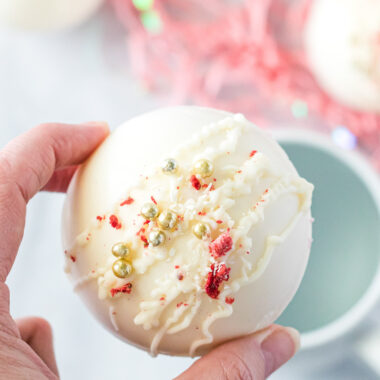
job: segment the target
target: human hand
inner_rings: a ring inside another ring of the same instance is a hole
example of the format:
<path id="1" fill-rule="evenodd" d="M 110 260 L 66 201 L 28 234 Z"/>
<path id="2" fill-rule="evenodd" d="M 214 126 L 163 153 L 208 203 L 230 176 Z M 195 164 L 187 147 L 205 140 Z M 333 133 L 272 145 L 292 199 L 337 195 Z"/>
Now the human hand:
<path id="1" fill-rule="evenodd" d="M 23 235 L 25 225 L 26 207 L 29 200 L 40 190 L 65 192 L 70 181 L 77 167 L 90 155 L 109 133 L 106 123 L 89 123 L 75 126 L 55 124 L 43 125 L 33 129 L 9 143 L 0 153 L 0 378 L 16 380 L 21 379 L 41 379 L 58 380 L 58 371 L 54 354 L 51 329 L 49 323 L 40 318 L 25 318 L 13 321 L 9 311 L 9 290 L 5 282 L 17 254 Z M 278 326 L 272 326 L 267 329 L 222 345 L 196 362 L 176 380 L 199 379 L 248 379 L 262 380 L 293 356 L 298 348 L 298 334 L 295 330 Z"/>

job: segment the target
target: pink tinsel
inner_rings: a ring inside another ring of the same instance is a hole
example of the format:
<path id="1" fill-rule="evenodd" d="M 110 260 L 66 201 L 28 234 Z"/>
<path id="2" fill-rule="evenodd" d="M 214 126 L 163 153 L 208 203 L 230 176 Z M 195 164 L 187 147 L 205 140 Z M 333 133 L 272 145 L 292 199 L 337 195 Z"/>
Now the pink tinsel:
<path id="1" fill-rule="evenodd" d="M 162 26 L 158 33 L 151 33 L 144 28 L 140 20 L 140 14 L 130 0 L 111 0 L 120 19 L 128 30 L 128 44 L 133 69 L 149 89 L 170 95 L 172 103 L 190 102 L 245 113 L 248 117 L 262 124 L 267 124 L 264 109 L 275 100 L 280 104 L 291 104 L 296 98 L 304 101 L 315 114 L 323 116 L 332 128 L 341 125 L 347 126 L 358 138 L 362 148 L 370 154 L 376 166 L 380 169 L 380 115 L 355 111 L 338 103 L 321 90 L 308 69 L 302 48 L 302 33 L 311 0 L 180 0 L 155 0 L 153 8 L 159 16 Z"/>

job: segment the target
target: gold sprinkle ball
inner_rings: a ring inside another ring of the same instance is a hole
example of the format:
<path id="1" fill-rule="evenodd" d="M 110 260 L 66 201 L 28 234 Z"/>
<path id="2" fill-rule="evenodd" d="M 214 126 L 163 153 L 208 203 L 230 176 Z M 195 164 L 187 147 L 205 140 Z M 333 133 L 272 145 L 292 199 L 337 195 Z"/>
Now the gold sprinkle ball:
<path id="1" fill-rule="evenodd" d="M 200 222 L 200 223 L 195 224 L 193 227 L 193 233 L 197 238 L 202 240 L 203 239 L 209 236 L 210 236 L 210 229 L 208 225 Z"/>
<path id="2" fill-rule="evenodd" d="M 112 269 L 115 276 L 119 278 L 125 278 L 129 276 L 132 272 L 133 269 L 132 266 L 127 260 L 120 258 L 113 263 Z"/>
<path id="3" fill-rule="evenodd" d="M 163 172 L 166 174 L 173 174 L 177 172 L 178 166 L 178 165 L 175 159 L 169 158 L 163 162 L 161 167 Z"/>
<path id="4" fill-rule="evenodd" d="M 197 161 L 194 166 L 194 171 L 195 173 L 200 175 L 203 178 L 210 177 L 213 173 L 214 169 L 213 164 L 210 160 L 205 159 L 201 159 Z"/>
<path id="5" fill-rule="evenodd" d="M 158 216 L 159 212 L 159 210 L 156 204 L 150 202 L 145 204 L 144 204 L 142 208 L 141 209 L 141 214 L 145 219 L 150 220 L 154 219 Z"/>
<path id="6" fill-rule="evenodd" d="M 159 215 L 157 223 L 158 223 L 159 227 L 165 230 L 173 230 L 175 227 L 177 223 L 177 214 L 170 210 L 165 210 Z"/>
<path id="7" fill-rule="evenodd" d="M 156 247 L 164 243 L 166 238 L 165 233 L 162 231 L 158 230 L 154 230 L 152 231 L 151 231 L 148 237 L 148 239 L 149 243 Z"/>
<path id="8" fill-rule="evenodd" d="M 113 245 L 112 250 L 112 254 L 116 257 L 124 258 L 125 257 L 129 256 L 131 252 L 129 245 L 123 242 L 120 242 Z"/>

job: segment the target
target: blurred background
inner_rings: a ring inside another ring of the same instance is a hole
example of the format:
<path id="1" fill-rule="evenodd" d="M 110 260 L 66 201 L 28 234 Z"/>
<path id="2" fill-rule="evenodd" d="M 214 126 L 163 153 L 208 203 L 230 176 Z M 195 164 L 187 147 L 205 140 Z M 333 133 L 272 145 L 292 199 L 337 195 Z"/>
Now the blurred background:
<path id="1" fill-rule="evenodd" d="M 104 119 L 114 128 L 131 117 L 164 105 L 185 103 L 214 106 L 237 112 L 242 112 L 265 128 L 295 128 L 317 130 L 342 149 L 360 151 L 376 171 L 379 166 L 380 148 L 380 103 L 373 92 L 373 109 L 360 109 L 360 104 L 353 105 L 328 92 L 312 75 L 307 65 L 299 38 L 310 8 L 310 1 L 233 1 L 211 0 L 199 8 L 201 2 L 193 0 L 181 1 L 181 7 L 173 0 L 117 0 L 103 3 L 97 0 L 67 1 L 68 11 L 63 4 L 65 0 L 44 1 L 0 0 L 0 148 L 16 136 L 40 123 L 53 121 L 76 123 Z M 11 310 L 14 317 L 37 315 L 49 319 L 54 331 L 56 355 L 62 379 L 171 379 L 193 363 L 191 359 L 164 357 L 152 358 L 146 353 L 118 341 L 97 323 L 74 293 L 63 271 L 64 262 L 60 240 L 60 219 L 64 195 L 40 194 L 29 204 L 25 237 L 8 281 L 11 291 Z M 307 356 L 302 353 L 271 378 L 275 379 L 380 380 L 380 373 L 370 369 L 354 354 L 351 344 L 343 340 L 336 347 L 334 357 L 327 361 L 329 353 Z M 375 57 L 373 78 L 380 78 L 380 18 L 378 24 L 379 52 Z M 380 309 L 376 308 L 362 327 L 376 326 L 380 318 Z M 358 4 L 360 0 L 346 0 Z"/>

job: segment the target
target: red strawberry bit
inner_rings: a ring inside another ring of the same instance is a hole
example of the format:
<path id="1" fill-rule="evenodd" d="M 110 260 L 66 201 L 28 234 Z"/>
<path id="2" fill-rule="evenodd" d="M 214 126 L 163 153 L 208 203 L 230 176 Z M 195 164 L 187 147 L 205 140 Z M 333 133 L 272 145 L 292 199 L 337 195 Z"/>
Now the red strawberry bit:
<path id="1" fill-rule="evenodd" d="M 231 237 L 228 231 L 219 236 L 219 237 L 212 242 L 211 242 L 209 246 L 209 250 L 211 254 L 214 258 L 217 258 L 223 256 L 229 251 L 230 251 L 233 245 L 233 242 Z"/>
<path id="2" fill-rule="evenodd" d="M 141 242 L 142 241 L 144 242 L 144 246 L 145 248 L 149 246 L 149 244 L 147 239 L 145 235 L 140 235 Z"/>
<path id="3" fill-rule="evenodd" d="M 151 196 L 151 199 L 153 203 L 157 205 L 157 202 L 153 196 Z"/>
<path id="4" fill-rule="evenodd" d="M 207 188 L 209 185 L 205 183 L 205 184 L 202 185 L 202 188 Z"/>
<path id="5" fill-rule="evenodd" d="M 176 307 L 178 308 L 182 306 L 183 304 L 183 302 L 181 302 L 177 304 Z"/>
<path id="6" fill-rule="evenodd" d="M 105 220 L 105 216 L 98 216 L 95 218 L 99 221 L 101 221 Z"/>
<path id="7" fill-rule="evenodd" d="M 111 215 L 109 218 L 110 225 L 114 228 L 118 230 L 121 229 L 122 225 L 119 221 L 118 217 L 115 215 Z"/>
<path id="8" fill-rule="evenodd" d="M 165 301 L 165 297 L 163 295 L 160 299 L 160 301 Z"/>
<path id="9" fill-rule="evenodd" d="M 217 220 L 216 222 L 217 224 L 221 224 L 224 222 L 221 220 Z"/>
<path id="10" fill-rule="evenodd" d="M 214 298 L 212 299 L 217 299 L 220 293 L 219 288 L 223 281 L 229 281 L 229 275 L 231 268 L 227 268 L 225 264 L 212 264 L 210 268 L 212 270 L 208 273 L 205 288 L 205 290 L 209 297 Z"/>
<path id="11" fill-rule="evenodd" d="M 123 206 L 132 204 L 134 201 L 134 199 L 130 197 L 127 198 L 127 199 L 120 204 L 120 206 Z"/>
<path id="12" fill-rule="evenodd" d="M 179 265 L 175 265 L 175 269 L 179 269 L 181 267 Z"/>
<path id="13" fill-rule="evenodd" d="M 150 220 L 146 220 L 143 224 L 144 225 L 146 225 L 150 223 Z"/>
<path id="14" fill-rule="evenodd" d="M 256 150 L 252 150 L 249 156 L 249 157 L 253 157 L 257 152 Z"/>
<path id="15" fill-rule="evenodd" d="M 70 255 L 70 257 L 71 261 L 75 263 L 76 261 L 76 257 L 72 255 Z"/>
<path id="16" fill-rule="evenodd" d="M 139 231 L 135 234 L 138 236 L 139 236 L 141 241 L 143 241 L 144 245 L 145 248 L 149 246 L 148 240 L 147 239 L 145 235 L 144 236 L 145 230 L 144 225 L 146 224 L 144 221 L 143 227 L 141 227 Z"/>
<path id="17" fill-rule="evenodd" d="M 206 214 L 206 212 L 205 211 L 202 211 L 198 212 L 198 215 L 203 216 L 207 215 Z"/>
<path id="18" fill-rule="evenodd" d="M 192 185 L 196 190 L 200 190 L 202 186 L 200 182 L 196 176 L 194 175 L 192 175 L 190 179 L 190 181 Z"/>
<path id="19" fill-rule="evenodd" d="M 184 277 L 183 273 L 178 273 L 177 277 L 179 281 L 181 281 L 185 278 Z"/>
<path id="20" fill-rule="evenodd" d="M 110 291 L 112 297 L 113 297 L 117 294 L 122 293 L 130 294 L 132 290 L 132 284 L 130 283 L 128 283 L 118 288 L 112 288 Z"/>
<path id="21" fill-rule="evenodd" d="M 226 303 L 231 305 L 232 304 L 234 303 L 235 299 L 232 297 L 226 297 L 225 300 Z"/>

